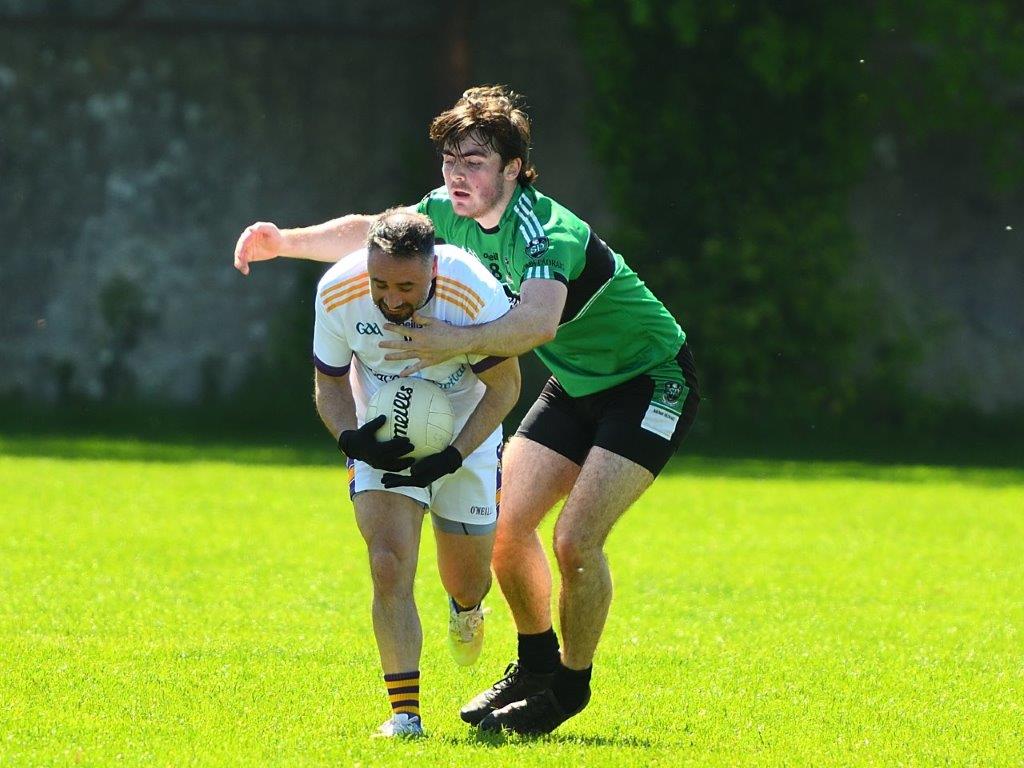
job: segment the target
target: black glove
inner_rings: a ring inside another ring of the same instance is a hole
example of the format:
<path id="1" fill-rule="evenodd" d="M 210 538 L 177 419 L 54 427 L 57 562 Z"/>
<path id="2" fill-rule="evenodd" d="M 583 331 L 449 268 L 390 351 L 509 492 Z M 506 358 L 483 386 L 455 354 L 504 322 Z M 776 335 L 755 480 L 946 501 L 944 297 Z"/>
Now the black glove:
<path id="1" fill-rule="evenodd" d="M 338 446 L 349 458 L 362 461 L 377 469 L 393 471 L 401 471 L 413 465 L 415 461 L 412 457 L 399 458 L 414 449 L 412 443 L 405 437 L 400 437 L 381 442 L 376 439 L 376 431 L 386 422 L 386 416 L 381 414 L 357 429 L 342 431 L 338 439 Z"/>
<path id="2" fill-rule="evenodd" d="M 385 488 L 390 488 L 404 486 L 426 487 L 441 477 L 454 472 L 462 466 L 463 457 L 454 446 L 450 446 L 443 451 L 423 458 L 412 465 L 408 476 L 390 473 L 382 475 L 382 483 Z"/>

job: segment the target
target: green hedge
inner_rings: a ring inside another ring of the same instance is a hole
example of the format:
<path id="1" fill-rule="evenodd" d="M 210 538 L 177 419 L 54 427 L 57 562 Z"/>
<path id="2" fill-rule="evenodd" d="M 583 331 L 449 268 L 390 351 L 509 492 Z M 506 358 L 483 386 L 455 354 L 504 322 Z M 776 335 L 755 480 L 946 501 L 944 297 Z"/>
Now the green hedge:
<path id="1" fill-rule="evenodd" d="M 594 84 L 592 132 L 622 225 L 612 241 L 674 311 L 693 341 L 712 412 L 726 421 L 775 416 L 780 408 L 802 419 L 822 412 L 838 416 L 869 405 L 876 412 L 894 408 L 914 340 L 888 337 L 877 326 L 873 291 L 853 288 L 847 272 L 858 247 L 847 220 L 850 193 L 861 178 L 873 138 L 881 130 L 896 130 L 908 146 L 939 133 L 986 147 L 996 183 L 1013 184 L 1021 169 L 1021 117 L 1011 98 L 1024 78 L 1024 36 L 1020 10 L 1002 2 L 937 0 L 921 3 L 724 2 L 720 0 L 576 0 L 578 26 Z M 853 375 L 854 344 L 874 357 L 869 374 Z"/>

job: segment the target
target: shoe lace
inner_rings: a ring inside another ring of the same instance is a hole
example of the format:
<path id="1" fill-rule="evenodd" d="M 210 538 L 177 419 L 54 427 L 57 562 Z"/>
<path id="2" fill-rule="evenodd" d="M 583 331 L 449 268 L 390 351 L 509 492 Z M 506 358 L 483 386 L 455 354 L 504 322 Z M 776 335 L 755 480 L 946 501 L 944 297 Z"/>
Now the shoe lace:
<path id="1" fill-rule="evenodd" d="M 503 689 L 516 681 L 519 673 L 519 666 L 517 661 L 512 661 L 507 666 L 504 672 L 504 676 L 500 680 L 496 681 L 492 687 L 495 689 Z"/>

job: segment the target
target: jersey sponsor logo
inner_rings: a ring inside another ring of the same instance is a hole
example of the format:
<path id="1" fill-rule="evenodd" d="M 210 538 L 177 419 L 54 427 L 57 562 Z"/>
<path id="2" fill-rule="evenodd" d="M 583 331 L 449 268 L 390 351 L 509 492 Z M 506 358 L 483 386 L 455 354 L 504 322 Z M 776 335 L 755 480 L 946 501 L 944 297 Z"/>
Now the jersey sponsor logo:
<path id="1" fill-rule="evenodd" d="M 491 513 L 491 508 L 488 506 L 470 506 L 470 515 L 489 516 Z"/>
<path id="2" fill-rule="evenodd" d="M 525 248 L 527 254 L 532 258 L 537 258 L 548 250 L 549 244 L 549 239 L 545 236 L 542 236 L 534 238 L 528 242 Z"/>
<path id="3" fill-rule="evenodd" d="M 665 383 L 664 388 L 664 400 L 666 404 L 673 404 L 679 401 L 682 391 L 682 387 L 678 382 L 670 381 Z"/>
<path id="4" fill-rule="evenodd" d="M 469 367 L 467 364 L 463 363 L 445 379 L 441 380 L 430 379 L 443 390 L 451 389 L 457 386 L 461 381 Z M 386 384 L 400 377 L 399 374 L 389 374 L 380 372 L 367 366 L 364 366 L 369 373 L 376 379 L 382 383 Z"/>
<path id="5" fill-rule="evenodd" d="M 443 390 L 451 389 L 457 385 L 464 375 L 467 367 L 466 364 L 460 364 L 458 368 L 446 380 L 434 382 Z"/>
<path id="6" fill-rule="evenodd" d="M 366 322 L 357 322 L 355 326 L 357 333 L 364 335 L 377 335 L 384 336 L 378 324 Z"/>

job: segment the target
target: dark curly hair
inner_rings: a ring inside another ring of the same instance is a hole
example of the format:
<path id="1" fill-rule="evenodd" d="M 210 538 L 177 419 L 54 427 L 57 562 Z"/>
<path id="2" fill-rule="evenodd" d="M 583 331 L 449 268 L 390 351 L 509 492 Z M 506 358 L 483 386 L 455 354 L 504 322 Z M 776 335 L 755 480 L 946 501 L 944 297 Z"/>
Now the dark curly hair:
<path id="1" fill-rule="evenodd" d="M 501 158 L 503 167 L 517 157 L 523 163 L 516 181 L 522 185 L 532 184 L 539 175 L 529 158 L 531 127 L 530 120 L 522 108 L 523 97 L 503 85 L 473 87 L 466 91 L 453 107 L 437 116 L 430 125 L 429 136 L 439 152 L 451 151 L 466 137 L 472 136 L 481 143 L 497 152 Z"/>

